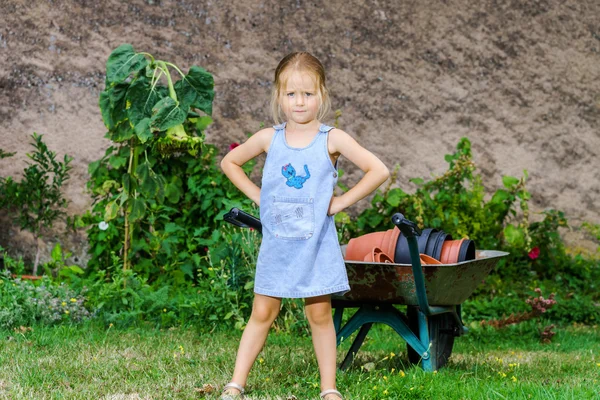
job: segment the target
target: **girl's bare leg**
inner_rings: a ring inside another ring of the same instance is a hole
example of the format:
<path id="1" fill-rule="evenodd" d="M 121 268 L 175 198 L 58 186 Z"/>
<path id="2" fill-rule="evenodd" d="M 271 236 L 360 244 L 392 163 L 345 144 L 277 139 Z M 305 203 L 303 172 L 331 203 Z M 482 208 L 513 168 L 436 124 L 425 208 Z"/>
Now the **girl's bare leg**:
<path id="1" fill-rule="evenodd" d="M 305 312 L 311 327 L 313 344 L 315 351 L 319 368 L 321 383 L 321 391 L 336 388 L 336 335 L 333 321 L 330 295 L 305 298 Z M 325 399 L 339 400 L 339 396 L 329 395 Z"/>
<path id="2" fill-rule="evenodd" d="M 237 353 L 235 368 L 232 381 L 244 387 L 246 384 L 249 372 L 254 362 L 264 345 L 270 328 L 280 310 L 281 302 L 281 298 L 278 298 L 255 294 L 251 316 L 249 321 L 243 333 Z M 238 393 L 238 390 L 230 388 L 225 391 L 225 393 L 232 394 Z"/>

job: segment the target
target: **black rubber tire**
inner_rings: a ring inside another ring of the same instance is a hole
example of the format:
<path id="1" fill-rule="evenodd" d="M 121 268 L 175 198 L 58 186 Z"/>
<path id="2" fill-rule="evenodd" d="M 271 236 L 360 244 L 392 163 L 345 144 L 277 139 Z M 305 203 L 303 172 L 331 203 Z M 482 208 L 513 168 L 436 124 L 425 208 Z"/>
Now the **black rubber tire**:
<path id="1" fill-rule="evenodd" d="M 456 323 L 453 317 L 448 313 L 437 315 L 429 318 L 429 333 L 431 346 L 430 350 L 432 359 L 433 370 L 437 370 L 445 366 L 452 352 L 455 337 L 454 333 Z M 415 306 L 407 306 L 407 316 L 409 328 L 414 332 L 417 337 L 420 337 L 418 326 L 418 308 Z M 421 355 L 417 353 L 414 349 L 407 344 L 407 350 L 409 361 L 414 364 L 418 364 L 421 359 Z"/>

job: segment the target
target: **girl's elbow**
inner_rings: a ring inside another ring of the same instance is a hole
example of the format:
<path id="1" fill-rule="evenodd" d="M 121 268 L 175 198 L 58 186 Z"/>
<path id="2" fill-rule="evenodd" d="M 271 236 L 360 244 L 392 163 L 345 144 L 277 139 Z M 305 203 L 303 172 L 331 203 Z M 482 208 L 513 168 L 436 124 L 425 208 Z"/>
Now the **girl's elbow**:
<path id="1" fill-rule="evenodd" d="M 227 159 L 227 156 L 226 156 L 221 160 L 220 164 L 220 168 L 225 174 L 230 163 Z"/>
<path id="2" fill-rule="evenodd" d="M 382 165 L 381 172 L 382 179 L 382 183 L 386 181 L 391 175 L 391 174 L 389 170 L 385 165 Z"/>

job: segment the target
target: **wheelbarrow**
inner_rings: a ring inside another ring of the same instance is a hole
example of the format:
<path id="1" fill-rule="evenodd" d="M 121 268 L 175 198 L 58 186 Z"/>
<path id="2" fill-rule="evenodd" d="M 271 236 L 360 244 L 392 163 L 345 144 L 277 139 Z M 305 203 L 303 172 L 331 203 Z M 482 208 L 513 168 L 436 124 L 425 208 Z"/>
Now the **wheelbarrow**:
<path id="1" fill-rule="evenodd" d="M 341 371 L 349 367 L 374 323 L 384 323 L 390 326 L 406 341 L 409 361 L 416 364 L 420 361 L 424 371 L 434 371 L 444 366 L 451 355 L 455 338 L 468 332 L 461 319 L 461 305 L 471 294 L 496 265 L 499 259 L 509 253 L 489 250 L 477 251 L 475 259 L 451 264 L 421 265 L 416 237 L 422 233 L 416 224 L 404 218 L 403 214 L 397 213 L 392 216 L 392 221 L 407 239 L 412 265 L 405 264 L 352 261 L 345 261 L 351 291 L 343 296 L 332 296 L 337 345 L 359 330 L 348 352 L 340 366 Z M 252 227 L 262 233 L 262 226 L 260 220 L 234 207 L 223 217 L 226 221 L 241 227 Z M 343 327 L 341 322 L 345 309 L 357 309 Z M 396 305 L 407 305 L 406 314 L 397 309 Z"/>

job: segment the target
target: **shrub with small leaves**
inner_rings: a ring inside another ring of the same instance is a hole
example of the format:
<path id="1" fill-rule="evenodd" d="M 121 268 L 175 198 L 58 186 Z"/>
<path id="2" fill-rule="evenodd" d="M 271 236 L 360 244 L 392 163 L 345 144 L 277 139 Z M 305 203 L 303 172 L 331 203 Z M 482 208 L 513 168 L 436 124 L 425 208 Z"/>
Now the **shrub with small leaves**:
<path id="1" fill-rule="evenodd" d="M 20 326 L 29 326 L 39 323 L 47 325 L 51 325 L 65 322 L 78 323 L 93 316 L 86 307 L 85 289 L 79 292 L 63 284 L 55 285 L 49 277 L 44 277 L 39 283 L 35 284 L 30 281 L 22 280 L 18 278 L 14 279 L 9 271 L 1 271 L 0 276 L 0 328 L 10 328 Z"/>

